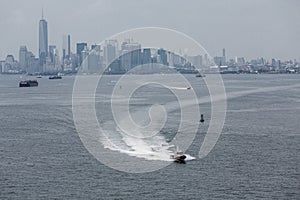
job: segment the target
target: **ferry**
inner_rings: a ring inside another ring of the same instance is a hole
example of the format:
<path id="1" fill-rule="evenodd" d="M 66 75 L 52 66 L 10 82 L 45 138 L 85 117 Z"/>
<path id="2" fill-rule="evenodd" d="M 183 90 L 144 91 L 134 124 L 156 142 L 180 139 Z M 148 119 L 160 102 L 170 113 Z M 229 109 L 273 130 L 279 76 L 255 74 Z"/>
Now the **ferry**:
<path id="1" fill-rule="evenodd" d="M 33 87 L 38 86 L 38 84 L 37 80 L 27 80 L 23 81 L 20 81 L 19 83 L 19 87 Z"/>

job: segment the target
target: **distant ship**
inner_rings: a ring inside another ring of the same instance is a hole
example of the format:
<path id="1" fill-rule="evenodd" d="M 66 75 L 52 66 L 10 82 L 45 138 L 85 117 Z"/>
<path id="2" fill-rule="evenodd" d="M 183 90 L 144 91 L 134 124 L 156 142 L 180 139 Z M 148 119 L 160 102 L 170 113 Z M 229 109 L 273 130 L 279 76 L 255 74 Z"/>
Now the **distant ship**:
<path id="1" fill-rule="evenodd" d="M 20 81 L 19 83 L 19 87 L 33 87 L 38 86 L 38 84 L 37 80 L 27 80 L 23 81 Z"/>
<path id="2" fill-rule="evenodd" d="M 196 74 L 196 77 L 205 77 L 205 75 L 200 73 Z"/>
<path id="3" fill-rule="evenodd" d="M 49 79 L 62 79 L 62 76 L 56 75 L 54 76 L 50 76 Z"/>

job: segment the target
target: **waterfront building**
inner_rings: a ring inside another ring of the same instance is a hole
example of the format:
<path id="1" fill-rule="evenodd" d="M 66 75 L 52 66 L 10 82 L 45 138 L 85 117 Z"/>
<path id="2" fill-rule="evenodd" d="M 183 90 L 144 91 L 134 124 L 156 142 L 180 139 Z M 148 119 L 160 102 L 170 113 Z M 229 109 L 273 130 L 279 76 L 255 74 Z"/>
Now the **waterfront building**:
<path id="1" fill-rule="evenodd" d="M 222 61 L 223 61 L 223 65 L 226 65 L 227 64 L 226 53 L 225 48 L 223 48 L 222 51 L 222 58 L 223 56 Z"/>
<path id="2" fill-rule="evenodd" d="M 237 57 L 236 60 L 236 62 L 238 66 L 242 66 L 245 65 L 245 61 L 244 57 Z"/>
<path id="3" fill-rule="evenodd" d="M 149 48 L 145 48 L 144 50 L 143 48 L 142 57 L 142 64 L 146 64 L 151 63 L 151 49 Z"/>
<path id="4" fill-rule="evenodd" d="M 142 55 L 141 52 L 141 44 L 129 39 L 127 39 L 122 43 L 121 48 L 121 52 L 122 56 L 121 60 L 121 64 L 125 71 L 128 71 L 135 66 L 139 65 L 142 63 L 141 60 Z"/>
<path id="5" fill-rule="evenodd" d="M 95 45 L 91 45 L 91 49 L 92 51 L 96 51 L 100 53 L 101 51 L 101 45 L 93 44 Z"/>
<path id="6" fill-rule="evenodd" d="M 8 54 L 3 64 L 2 65 L 2 73 L 18 73 L 20 70 L 19 64 L 17 60 L 15 60 L 14 56 L 12 54 Z"/>
<path id="7" fill-rule="evenodd" d="M 223 66 L 224 65 L 223 61 L 223 57 L 217 56 L 215 57 L 214 58 L 214 63 L 218 66 Z"/>
<path id="8" fill-rule="evenodd" d="M 5 62 L 11 65 L 13 64 L 15 60 L 13 55 L 9 54 L 10 55 L 7 55 Z"/>
<path id="9" fill-rule="evenodd" d="M 168 64 L 167 55 L 166 50 L 165 50 L 161 48 L 157 50 L 157 53 L 160 57 L 160 63 L 167 66 Z"/>
<path id="10" fill-rule="evenodd" d="M 35 58 L 35 57 L 32 52 L 29 52 L 28 55 L 28 67 L 26 71 L 31 74 L 36 73 L 38 73 L 40 68 L 40 62 L 38 58 Z"/>
<path id="11" fill-rule="evenodd" d="M 71 42 L 70 35 L 68 35 L 68 45 L 67 50 L 68 48 L 68 52 L 67 56 L 70 57 L 71 53 Z"/>
<path id="12" fill-rule="evenodd" d="M 202 68 L 203 63 L 203 59 L 201 55 L 198 55 L 194 56 L 187 56 L 187 60 L 194 66 L 199 69 L 201 66 Z"/>
<path id="13" fill-rule="evenodd" d="M 117 40 L 107 40 L 109 41 L 105 41 L 104 52 L 103 51 L 104 55 L 103 54 L 104 58 L 105 66 L 107 66 L 116 59 L 117 55 Z"/>
<path id="14" fill-rule="evenodd" d="M 81 65 L 83 61 L 84 60 L 82 56 L 82 52 L 86 50 L 87 48 L 87 43 L 81 42 L 82 43 L 77 43 L 76 46 L 76 53 L 78 57 L 78 64 Z"/>
<path id="15" fill-rule="evenodd" d="M 49 45 L 49 58 L 51 63 L 55 63 L 55 56 L 57 52 L 56 46 L 54 45 Z"/>
<path id="16" fill-rule="evenodd" d="M 88 72 L 88 61 L 87 56 L 88 58 L 89 53 L 86 47 L 82 52 L 81 50 L 81 57 L 82 61 L 81 64 L 81 68 L 82 72 Z"/>
<path id="17" fill-rule="evenodd" d="M 5 61 L 3 60 L 1 61 L 0 62 L 0 73 L 3 73 L 3 68 Z"/>
<path id="18" fill-rule="evenodd" d="M 93 73 L 100 72 L 102 68 L 103 62 L 103 56 L 102 59 L 100 54 L 101 52 L 101 45 L 93 44 L 95 45 L 91 45 L 91 50 L 89 54 L 88 61 L 88 71 L 89 73 Z"/>
<path id="19" fill-rule="evenodd" d="M 87 69 L 89 73 L 94 73 L 99 72 L 101 68 L 100 57 L 100 51 L 97 51 L 93 50 L 89 53 L 88 58 L 88 69 Z"/>
<path id="20" fill-rule="evenodd" d="M 28 54 L 27 47 L 25 46 L 20 46 L 19 53 L 19 62 L 20 68 L 22 71 L 26 71 L 28 67 L 28 59 L 27 52 Z"/>
<path id="21" fill-rule="evenodd" d="M 79 56 L 78 58 L 77 54 L 73 53 L 72 52 L 70 58 L 72 59 L 70 60 L 71 64 L 72 71 L 75 72 L 77 69 L 79 61 Z"/>

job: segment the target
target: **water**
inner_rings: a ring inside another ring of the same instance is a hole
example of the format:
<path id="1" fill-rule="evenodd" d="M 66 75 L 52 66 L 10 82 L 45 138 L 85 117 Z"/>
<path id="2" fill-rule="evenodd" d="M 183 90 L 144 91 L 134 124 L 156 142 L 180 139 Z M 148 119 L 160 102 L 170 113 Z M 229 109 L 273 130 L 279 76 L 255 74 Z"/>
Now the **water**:
<path id="1" fill-rule="evenodd" d="M 194 141 L 187 153 L 197 158 L 184 165 L 172 164 L 160 170 L 152 172 L 139 174 L 121 172 L 110 168 L 102 164 L 91 155 L 84 147 L 76 131 L 73 120 L 72 107 L 72 89 L 74 78 L 66 76 L 61 80 L 49 80 L 45 77 L 38 79 L 40 86 L 29 88 L 18 88 L 18 81 L 25 78 L 17 76 L 0 76 L 0 199 L 300 199 L 300 193 L 300 123 L 300 88 L 299 75 L 224 75 L 223 79 L 226 87 L 228 102 L 226 121 L 222 134 L 213 150 L 203 159 L 198 159 L 198 152 L 206 130 L 209 120 L 200 128 Z M 107 88 L 106 92 L 98 94 L 96 104 L 98 118 L 104 123 L 109 124 L 111 116 L 109 112 L 105 113 L 101 112 L 107 104 L 111 88 L 119 76 L 109 76 L 104 78 Z M 132 111 L 142 110 L 158 99 L 151 99 L 152 95 L 141 89 L 132 100 Z M 173 137 L 178 123 L 177 112 L 175 109 L 163 131 L 166 142 Z M 163 89 L 158 89 L 152 91 L 165 103 L 173 101 L 174 97 Z M 209 103 L 204 102 L 200 106 L 207 120 L 209 117 Z M 191 82 L 202 87 L 204 82 L 191 76 L 187 76 Z M 206 96 L 208 92 L 203 88 L 199 95 Z"/>

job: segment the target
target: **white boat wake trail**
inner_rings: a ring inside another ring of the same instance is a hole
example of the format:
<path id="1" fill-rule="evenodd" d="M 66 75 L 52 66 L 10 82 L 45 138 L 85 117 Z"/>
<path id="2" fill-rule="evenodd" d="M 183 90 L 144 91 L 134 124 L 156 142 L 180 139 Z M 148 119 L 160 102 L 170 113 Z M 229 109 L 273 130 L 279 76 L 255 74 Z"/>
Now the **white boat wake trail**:
<path id="1" fill-rule="evenodd" d="M 133 136 L 135 133 L 139 134 L 137 130 L 133 131 L 129 134 L 124 132 L 124 131 L 117 127 L 115 131 L 107 132 L 106 137 L 101 137 L 101 142 L 104 146 L 104 147 L 114 151 L 118 151 L 118 152 L 127 154 L 127 155 L 145 159 L 148 160 L 171 161 L 174 161 L 169 157 L 173 153 L 174 145 L 169 143 L 168 143 L 165 137 L 159 133 L 151 137 L 143 137 L 145 138 Z M 113 128 L 111 123 L 104 124 L 105 129 Z M 187 156 L 186 160 L 191 160 L 195 159 L 193 156 L 184 154 Z"/>
<path id="2" fill-rule="evenodd" d="M 118 151 L 122 153 L 144 159 L 149 160 L 172 161 L 172 159 L 170 159 L 170 155 L 173 151 L 174 145 L 167 142 L 166 138 L 158 132 L 161 130 L 161 119 L 158 115 L 156 120 L 150 119 L 151 123 L 151 128 L 145 133 L 145 126 L 147 120 L 141 121 L 134 127 L 127 127 L 129 123 L 127 122 L 132 118 L 125 118 L 119 123 L 120 129 L 114 122 L 106 122 L 102 127 L 105 133 L 104 137 L 101 137 L 101 142 L 104 146 L 104 147 L 114 151 Z M 279 86 L 273 87 L 261 88 L 250 90 L 227 93 L 227 99 L 237 98 L 243 96 L 255 93 L 268 92 L 276 91 L 300 87 L 300 84 L 296 85 L 290 86 Z M 177 102 L 170 102 L 164 105 L 168 111 L 173 111 L 184 107 L 191 106 L 192 101 L 186 100 L 180 103 L 181 108 L 179 108 Z M 199 104 L 209 103 L 211 100 L 210 96 L 205 96 L 198 100 Z M 133 115 L 141 116 L 146 113 L 138 111 L 130 114 Z M 196 158 L 188 154 L 186 160 L 192 160 Z M 223 100 L 216 96 L 213 99 L 217 101 Z M 175 88 L 178 89 L 187 89 L 185 88 Z M 116 130 L 114 131 L 106 131 L 108 130 Z M 188 135 L 188 129 L 187 132 Z"/>

